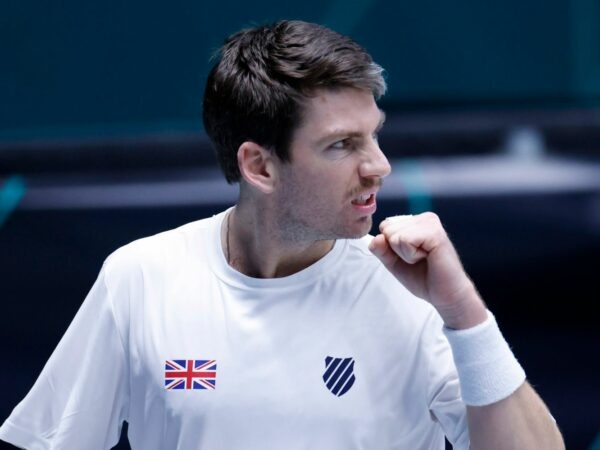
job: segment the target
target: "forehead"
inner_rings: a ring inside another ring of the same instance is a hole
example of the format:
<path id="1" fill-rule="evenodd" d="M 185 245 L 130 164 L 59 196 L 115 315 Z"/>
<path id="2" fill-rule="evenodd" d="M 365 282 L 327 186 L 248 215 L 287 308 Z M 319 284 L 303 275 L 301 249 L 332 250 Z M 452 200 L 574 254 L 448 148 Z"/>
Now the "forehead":
<path id="1" fill-rule="evenodd" d="M 370 134 L 381 124 L 384 114 L 377 106 L 372 93 L 369 91 L 351 88 L 333 90 L 318 90 L 303 102 L 302 119 L 294 134 L 294 139 L 303 139 L 318 140 L 330 134 L 348 133 L 359 134 Z"/>

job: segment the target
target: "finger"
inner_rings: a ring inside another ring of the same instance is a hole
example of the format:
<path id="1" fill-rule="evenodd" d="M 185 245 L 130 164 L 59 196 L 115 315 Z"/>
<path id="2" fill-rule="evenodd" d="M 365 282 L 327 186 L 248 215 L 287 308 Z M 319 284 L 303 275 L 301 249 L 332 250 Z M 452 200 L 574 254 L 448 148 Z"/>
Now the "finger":
<path id="1" fill-rule="evenodd" d="M 428 253 L 420 247 L 421 241 L 422 240 L 418 239 L 411 241 L 409 237 L 399 232 L 396 232 L 390 236 L 384 235 L 390 247 L 401 259 L 410 264 L 415 264 L 428 256 Z"/>
<path id="2" fill-rule="evenodd" d="M 369 243 L 369 248 L 372 252 L 392 274 L 412 292 L 416 295 L 424 298 L 425 294 L 417 281 L 415 284 L 414 270 L 416 268 L 399 257 L 396 253 L 389 245 L 384 235 L 379 234 Z"/>
<path id="3" fill-rule="evenodd" d="M 369 245 L 369 249 L 386 267 L 391 268 L 394 264 L 398 258 L 396 254 L 390 247 L 385 237 L 381 233 L 371 240 Z"/>
<path id="4" fill-rule="evenodd" d="M 375 256 L 377 256 L 385 266 L 391 269 L 398 264 L 399 257 L 404 262 L 408 264 L 414 264 L 427 257 L 427 253 L 421 249 L 415 247 L 405 242 L 400 242 L 395 244 L 391 244 L 384 234 L 379 234 L 373 239 L 369 245 L 369 248 Z"/>
<path id="5" fill-rule="evenodd" d="M 414 264 L 428 256 L 428 252 L 423 247 L 424 242 L 428 235 L 427 230 L 423 228 L 413 216 L 398 216 L 385 221 L 380 225 L 381 233 L 395 253 L 406 262 L 410 264 Z"/>
<path id="6" fill-rule="evenodd" d="M 380 223 L 379 227 L 380 231 L 393 224 L 406 224 L 410 222 L 414 217 L 415 216 L 408 214 L 410 215 L 403 215 L 391 216 L 386 218 Z"/>
<path id="7" fill-rule="evenodd" d="M 445 241 L 447 238 L 437 216 L 432 213 L 424 213 L 416 216 L 399 216 L 388 218 L 380 224 L 381 234 L 384 235 L 394 250 L 399 252 L 399 255 L 408 262 L 413 263 L 429 255 L 429 253 Z"/>

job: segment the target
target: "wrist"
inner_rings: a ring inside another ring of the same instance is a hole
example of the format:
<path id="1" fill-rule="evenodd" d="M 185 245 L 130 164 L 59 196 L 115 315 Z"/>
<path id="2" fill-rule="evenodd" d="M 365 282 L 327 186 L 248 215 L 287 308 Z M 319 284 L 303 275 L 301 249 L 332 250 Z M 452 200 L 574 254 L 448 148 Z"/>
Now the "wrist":
<path id="1" fill-rule="evenodd" d="M 469 284 L 460 295 L 459 300 L 449 305 L 437 308 L 440 315 L 445 325 L 448 329 L 459 330 L 470 328 L 482 323 L 488 318 L 487 309 L 485 304 L 482 300 L 473 284 L 469 282 Z"/>
<path id="2" fill-rule="evenodd" d="M 455 330 L 444 328 L 444 332 L 450 344 L 461 387 L 462 396 L 465 403 L 472 406 L 482 406 L 494 403 L 511 395 L 525 380 L 525 372 L 515 357 L 500 331 L 492 313 L 487 310 L 488 318 L 482 323 L 469 329 Z"/>

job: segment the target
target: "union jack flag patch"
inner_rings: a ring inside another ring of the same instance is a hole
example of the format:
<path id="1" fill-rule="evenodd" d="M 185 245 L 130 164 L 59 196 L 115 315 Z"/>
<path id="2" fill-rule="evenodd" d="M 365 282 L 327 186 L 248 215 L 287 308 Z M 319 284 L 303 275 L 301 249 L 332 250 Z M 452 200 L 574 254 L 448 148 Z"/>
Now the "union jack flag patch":
<path id="1" fill-rule="evenodd" d="M 217 368 L 216 360 L 167 360 L 165 363 L 165 390 L 183 389 L 186 390 L 209 389 L 215 389 L 216 382 Z"/>

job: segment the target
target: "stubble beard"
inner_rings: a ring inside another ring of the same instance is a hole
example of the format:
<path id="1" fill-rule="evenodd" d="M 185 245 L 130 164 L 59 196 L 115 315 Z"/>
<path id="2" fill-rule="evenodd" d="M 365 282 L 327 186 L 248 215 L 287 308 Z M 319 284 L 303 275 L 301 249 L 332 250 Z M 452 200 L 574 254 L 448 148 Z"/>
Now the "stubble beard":
<path id="1" fill-rule="evenodd" d="M 329 206 L 315 204 L 315 209 L 309 211 L 299 211 L 294 207 L 299 204 L 307 204 L 306 199 L 312 195 L 303 188 L 303 181 L 290 182 L 293 175 L 288 174 L 288 182 L 283 185 L 278 198 L 279 224 L 280 237 L 286 242 L 295 243 L 302 243 L 327 240 L 346 239 L 360 239 L 371 231 L 373 220 L 372 216 L 367 216 L 360 220 L 365 222 L 364 226 L 361 224 L 344 222 L 351 219 L 343 216 L 343 212 L 332 212 Z M 353 189 L 348 195 L 349 199 L 366 189 L 382 185 L 382 179 L 362 179 L 359 186 Z M 320 224 L 318 218 L 327 218 Z M 337 216 L 332 217 L 333 213 Z"/>
<path id="2" fill-rule="evenodd" d="M 281 237 L 284 241 L 295 244 L 318 241 L 342 239 L 358 239 L 363 237 L 370 232 L 373 221 L 372 216 L 366 216 L 357 223 L 346 223 L 342 214 L 337 213 L 336 217 L 330 217 L 336 213 L 324 208 L 315 210 L 309 213 L 303 213 L 293 209 L 289 202 L 280 205 L 279 228 Z M 331 218 L 330 220 L 319 222 L 318 218 Z M 317 220 L 310 220 L 317 217 Z"/>

